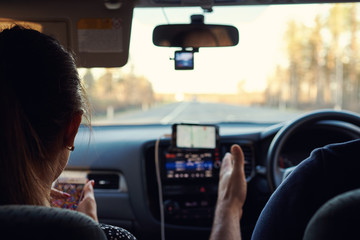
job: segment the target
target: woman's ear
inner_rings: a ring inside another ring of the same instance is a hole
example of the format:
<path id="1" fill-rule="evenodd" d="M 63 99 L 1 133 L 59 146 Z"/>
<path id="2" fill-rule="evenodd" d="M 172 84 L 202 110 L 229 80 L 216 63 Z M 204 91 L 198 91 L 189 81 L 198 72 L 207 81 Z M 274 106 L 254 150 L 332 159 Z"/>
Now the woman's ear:
<path id="1" fill-rule="evenodd" d="M 78 113 L 76 114 L 75 114 L 69 123 L 66 129 L 64 137 L 64 141 L 65 147 L 70 148 L 72 148 L 74 145 L 75 138 L 82 120 L 82 113 Z"/>

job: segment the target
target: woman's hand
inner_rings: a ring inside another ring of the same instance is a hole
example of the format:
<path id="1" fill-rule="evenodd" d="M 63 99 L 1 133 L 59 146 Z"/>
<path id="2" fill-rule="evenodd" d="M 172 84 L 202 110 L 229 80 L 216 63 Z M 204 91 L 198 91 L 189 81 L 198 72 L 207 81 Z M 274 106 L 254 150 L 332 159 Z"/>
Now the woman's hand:
<path id="1" fill-rule="evenodd" d="M 81 212 L 89 216 L 97 222 L 98 222 L 97 213 L 96 201 L 95 200 L 93 187 L 94 185 L 94 180 L 90 180 L 92 181 L 89 181 L 85 184 L 83 192 L 83 196 L 78 205 L 77 211 Z"/>
<path id="2" fill-rule="evenodd" d="M 70 194 L 66 193 L 54 188 L 52 188 L 50 193 L 50 197 L 54 199 L 66 199 L 70 197 Z"/>

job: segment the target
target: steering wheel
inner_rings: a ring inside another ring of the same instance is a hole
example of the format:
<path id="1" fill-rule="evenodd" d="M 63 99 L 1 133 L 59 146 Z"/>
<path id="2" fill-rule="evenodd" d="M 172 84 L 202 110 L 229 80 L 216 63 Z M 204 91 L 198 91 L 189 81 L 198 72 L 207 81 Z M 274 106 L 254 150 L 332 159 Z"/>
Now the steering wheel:
<path id="1" fill-rule="evenodd" d="M 360 115 L 352 112 L 344 111 L 326 110 L 322 110 L 307 114 L 287 124 L 283 127 L 278 132 L 273 139 L 271 143 L 268 151 L 267 160 L 267 179 L 271 192 L 275 191 L 282 181 L 285 173 L 294 169 L 281 169 L 278 164 L 278 160 L 281 152 L 284 146 L 287 141 L 294 133 L 307 128 L 312 125 L 321 121 L 340 121 L 345 123 L 349 123 L 360 127 Z"/>

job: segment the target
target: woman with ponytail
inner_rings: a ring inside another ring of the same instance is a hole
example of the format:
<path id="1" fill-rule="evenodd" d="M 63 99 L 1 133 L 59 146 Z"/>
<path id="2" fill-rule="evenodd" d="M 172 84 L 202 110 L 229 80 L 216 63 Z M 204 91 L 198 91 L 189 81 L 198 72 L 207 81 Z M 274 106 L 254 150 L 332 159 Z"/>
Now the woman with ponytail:
<path id="1" fill-rule="evenodd" d="M 0 109 L 1 113 L 0 122 L 0 205 L 7 205 L 11 204 L 28 205 L 50 206 L 51 186 L 65 168 L 71 151 L 74 151 L 74 140 L 83 117 L 90 125 L 90 118 L 87 98 L 81 83 L 73 57 L 53 38 L 37 31 L 16 26 L 0 32 Z M 84 196 L 78 207 L 78 211 L 86 214 L 98 222 L 93 187 L 94 181 L 89 181 L 84 188 Z M 136 239 L 130 233 L 121 228 L 100 224 L 109 239 L 116 234 L 118 239 Z"/>

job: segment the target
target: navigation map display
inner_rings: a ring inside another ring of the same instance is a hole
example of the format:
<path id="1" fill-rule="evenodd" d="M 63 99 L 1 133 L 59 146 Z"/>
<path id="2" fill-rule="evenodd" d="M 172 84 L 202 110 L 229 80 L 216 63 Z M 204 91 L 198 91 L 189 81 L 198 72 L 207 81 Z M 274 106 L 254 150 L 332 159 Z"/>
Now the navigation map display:
<path id="1" fill-rule="evenodd" d="M 176 127 L 176 148 L 188 148 L 211 149 L 216 149 L 216 126 L 198 125 L 189 125 L 177 124 Z"/>

